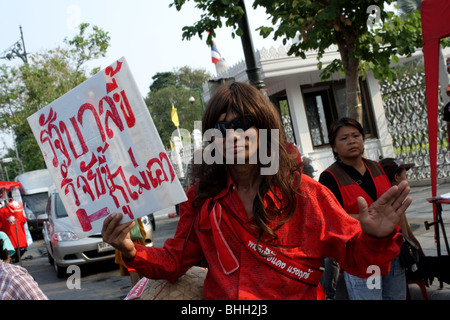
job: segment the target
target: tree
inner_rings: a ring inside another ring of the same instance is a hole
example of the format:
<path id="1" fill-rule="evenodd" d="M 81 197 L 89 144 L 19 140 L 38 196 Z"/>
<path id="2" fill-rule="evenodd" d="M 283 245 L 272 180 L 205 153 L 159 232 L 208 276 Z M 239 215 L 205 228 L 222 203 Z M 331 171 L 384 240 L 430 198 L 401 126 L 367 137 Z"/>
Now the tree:
<path id="1" fill-rule="evenodd" d="M 68 51 L 70 55 L 70 59 L 74 65 L 75 72 L 78 72 L 86 62 L 105 56 L 109 46 L 110 36 L 109 38 L 108 32 L 103 31 L 102 29 L 94 25 L 92 27 L 92 32 L 88 33 L 89 23 L 82 23 L 79 27 L 80 30 L 78 35 L 76 35 L 72 40 L 65 39 L 65 43 L 69 45 Z M 93 69 L 94 73 L 99 70 Z"/>
<path id="2" fill-rule="evenodd" d="M 150 86 L 150 91 L 154 92 L 166 87 L 171 86 L 175 86 L 177 81 L 176 76 L 173 72 L 157 72 L 152 78 L 153 82 Z"/>
<path id="3" fill-rule="evenodd" d="M 340 59 L 336 59 L 323 69 L 321 75 L 323 80 L 328 78 L 335 72 L 339 71 L 345 73 L 346 83 L 346 100 L 350 116 L 362 122 L 362 112 L 358 81 L 360 74 L 370 70 L 374 72 L 374 76 L 379 79 L 392 78 L 393 74 L 389 67 L 391 61 L 398 61 L 398 55 L 411 55 L 417 47 L 421 47 L 422 43 L 420 21 L 420 16 L 415 13 L 408 15 L 409 19 L 404 20 L 396 16 L 394 12 L 385 10 L 383 6 L 391 4 L 393 0 L 373 0 L 369 1 L 335 0 L 302 1 L 298 0 L 275 1 L 268 0 L 253 0 L 253 7 L 263 7 L 271 18 L 272 26 L 262 26 L 258 28 L 260 34 L 266 37 L 273 35 L 274 40 L 282 37 L 284 44 L 298 36 L 300 41 L 293 43 L 288 54 L 295 55 L 305 58 L 305 52 L 309 50 L 316 50 L 319 62 L 317 68 L 322 69 L 321 59 L 326 49 L 333 45 L 337 45 L 340 53 Z M 183 39 L 188 39 L 197 35 L 201 38 L 205 31 L 209 32 L 206 40 L 209 44 L 215 35 L 214 30 L 223 26 L 223 17 L 226 26 L 232 27 L 232 36 L 241 35 L 243 31 L 238 28 L 238 21 L 242 16 L 244 12 L 239 5 L 240 0 L 224 0 L 220 1 L 198 0 L 192 0 L 204 13 L 199 20 L 192 26 L 184 26 L 183 31 Z M 179 11 L 188 0 L 175 0 L 172 4 Z M 371 6 L 376 9 L 376 17 L 372 19 L 367 10 Z M 373 20 L 377 23 L 372 26 L 367 24 Z"/>
<path id="4" fill-rule="evenodd" d="M 31 55 L 27 63 L 20 67 L 8 67 L 3 64 L 0 68 L 0 131 L 10 130 L 14 132 L 17 151 L 22 161 L 26 171 L 45 167 L 44 161 L 37 143 L 27 122 L 28 117 L 66 93 L 79 84 L 86 80 L 89 74 L 85 67 L 86 62 L 105 56 L 110 40 L 108 33 L 95 26 L 89 29 L 89 24 L 80 24 L 80 33 L 70 40 L 65 39 L 66 47 L 59 47 Z M 91 74 L 96 73 L 99 69 L 91 70 Z"/>
<path id="5" fill-rule="evenodd" d="M 150 87 L 151 90 L 145 99 L 145 101 L 164 146 L 169 149 L 172 135 L 176 128 L 171 119 L 172 101 L 177 111 L 180 125 L 180 129 L 186 129 L 190 134 L 194 128 L 194 121 L 201 121 L 202 115 L 202 108 L 199 96 L 192 105 L 189 101 L 190 88 L 200 88 L 204 82 L 212 77 L 205 69 L 192 69 L 188 66 L 184 66 L 171 72 L 160 72 L 151 77 L 154 81 Z M 183 132 L 187 133 L 183 130 L 181 132 L 183 139 Z"/>
<path id="6" fill-rule="evenodd" d="M 177 75 L 177 84 L 186 88 L 202 88 L 203 83 L 210 79 L 213 76 L 204 69 L 193 69 L 189 66 L 185 66 L 178 69 L 176 73 Z"/>
<path id="7" fill-rule="evenodd" d="M 401 0 L 396 2 L 403 14 L 411 13 L 417 10 L 420 10 L 420 3 L 423 1 L 421 0 Z"/>

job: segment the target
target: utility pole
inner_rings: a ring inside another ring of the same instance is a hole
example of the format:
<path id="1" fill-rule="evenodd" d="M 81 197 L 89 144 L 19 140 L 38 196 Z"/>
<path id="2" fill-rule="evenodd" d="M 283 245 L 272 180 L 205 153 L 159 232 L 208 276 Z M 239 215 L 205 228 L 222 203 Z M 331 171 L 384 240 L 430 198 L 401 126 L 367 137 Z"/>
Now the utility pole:
<path id="1" fill-rule="evenodd" d="M 19 26 L 21 37 L 22 44 L 23 48 L 23 57 L 25 58 L 21 59 L 25 62 L 23 63 L 28 63 L 27 58 L 27 54 L 25 46 L 24 38 L 23 35 L 22 28 L 23 27 Z"/>
<path id="2" fill-rule="evenodd" d="M 23 27 L 19 26 L 20 31 L 21 39 L 17 41 L 12 45 L 4 51 L 0 57 L 0 59 L 4 59 L 11 60 L 16 57 L 20 58 L 25 63 L 27 63 L 27 54 L 25 46 L 25 44 L 23 36 L 22 28 Z"/>
<path id="3" fill-rule="evenodd" d="M 4 59 L 11 60 L 16 57 L 20 58 L 26 65 L 28 63 L 27 56 L 23 34 L 22 28 L 23 27 L 19 26 L 20 32 L 20 40 L 17 41 L 8 48 L 0 55 L 0 59 Z M 21 172 L 22 167 L 22 173 L 24 172 L 22 163 L 19 157 L 18 151 L 15 138 L 14 129 L 11 129 L 13 135 L 13 139 L 14 147 L 16 154 L 16 159 L 20 162 L 19 171 L 19 175 Z M 0 164 L 1 178 L 4 179 L 3 173 L 3 169 Z M 5 166 L 5 172 L 8 178 L 7 168 Z"/>
<path id="4" fill-rule="evenodd" d="M 243 30 L 243 35 L 241 36 L 241 40 L 243 48 L 246 64 L 247 70 L 246 68 L 247 75 L 251 85 L 253 85 L 263 92 L 267 97 L 266 87 L 263 80 L 261 76 L 260 69 L 257 65 L 256 58 L 250 29 L 247 16 L 244 0 L 240 0 L 239 5 L 243 8 L 244 12 L 243 16 L 239 19 L 238 24 L 239 28 Z"/>

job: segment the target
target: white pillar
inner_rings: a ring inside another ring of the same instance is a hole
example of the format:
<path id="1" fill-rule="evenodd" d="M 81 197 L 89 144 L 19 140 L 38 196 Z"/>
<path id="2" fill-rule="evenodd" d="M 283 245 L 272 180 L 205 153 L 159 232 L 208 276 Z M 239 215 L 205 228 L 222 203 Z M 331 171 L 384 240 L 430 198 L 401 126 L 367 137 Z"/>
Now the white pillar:
<path id="1" fill-rule="evenodd" d="M 376 127 L 377 127 L 379 136 L 379 146 L 382 157 L 394 157 L 394 151 L 392 141 L 392 137 L 389 132 L 388 127 L 388 120 L 386 119 L 380 87 L 378 80 L 376 80 L 371 72 L 368 73 L 366 78 L 368 87 L 369 95 L 369 100 L 371 100 L 373 105 L 374 118 Z"/>
<path id="2" fill-rule="evenodd" d="M 295 136 L 297 144 L 301 153 L 304 154 L 309 153 L 313 151 L 313 147 L 309 129 L 305 107 L 300 87 L 300 83 L 294 78 L 286 80 L 286 92 L 289 105 L 290 112 L 292 119 L 292 123 Z"/>

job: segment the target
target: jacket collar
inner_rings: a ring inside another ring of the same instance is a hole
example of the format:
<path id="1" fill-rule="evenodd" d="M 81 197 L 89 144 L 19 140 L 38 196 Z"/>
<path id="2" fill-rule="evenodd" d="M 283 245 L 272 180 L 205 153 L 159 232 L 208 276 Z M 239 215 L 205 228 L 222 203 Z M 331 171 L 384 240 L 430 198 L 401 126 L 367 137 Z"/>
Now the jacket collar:
<path id="1" fill-rule="evenodd" d="M 273 192 L 270 190 L 268 190 L 264 197 L 264 206 L 266 207 L 270 204 L 275 206 L 276 209 L 280 210 L 282 207 L 282 203 L 280 200 L 281 198 L 284 203 L 286 200 L 286 198 L 278 186 L 273 186 Z M 227 183 L 225 188 L 220 191 L 217 195 L 212 198 L 213 202 L 224 197 L 233 190 L 237 191 L 237 187 L 228 170 L 227 171 Z"/>

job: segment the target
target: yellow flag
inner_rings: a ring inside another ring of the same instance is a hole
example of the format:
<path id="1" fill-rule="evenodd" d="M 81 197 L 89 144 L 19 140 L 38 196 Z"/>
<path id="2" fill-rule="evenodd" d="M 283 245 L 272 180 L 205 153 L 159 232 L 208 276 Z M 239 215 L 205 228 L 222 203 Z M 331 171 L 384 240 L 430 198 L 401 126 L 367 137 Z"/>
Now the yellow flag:
<path id="1" fill-rule="evenodd" d="M 178 117 L 177 110 L 176 108 L 172 107 L 171 118 L 172 121 L 177 128 L 179 125 L 179 121 Z"/>
<path id="2" fill-rule="evenodd" d="M 170 146 L 171 150 L 173 150 L 173 146 L 172 141 L 168 141 L 170 142 Z"/>

